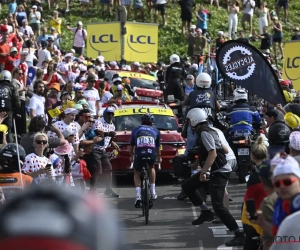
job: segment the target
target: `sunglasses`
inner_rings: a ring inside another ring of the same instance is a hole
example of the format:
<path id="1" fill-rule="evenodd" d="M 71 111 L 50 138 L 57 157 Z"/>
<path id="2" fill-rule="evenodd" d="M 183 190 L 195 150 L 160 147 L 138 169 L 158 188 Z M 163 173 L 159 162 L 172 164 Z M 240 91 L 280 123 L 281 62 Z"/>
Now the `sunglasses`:
<path id="1" fill-rule="evenodd" d="M 47 143 L 47 141 L 45 140 L 36 140 L 35 142 L 38 144 L 42 144 L 46 145 Z"/>
<path id="2" fill-rule="evenodd" d="M 273 185 L 277 188 L 281 187 L 282 186 L 288 187 L 289 186 L 293 183 L 299 180 L 298 178 L 294 177 L 295 178 L 290 178 L 279 180 L 273 182 Z"/>
<path id="3" fill-rule="evenodd" d="M 23 73 L 22 72 L 18 72 L 19 75 L 23 75 Z"/>
<path id="4" fill-rule="evenodd" d="M 95 123 L 95 120 L 89 120 L 90 123 Z"/>
<path id="5" fill-rule="evenodd" d="M 194 80 L 192 79 L 186 79 L 189 80 Z"/>
<path id="6" fill-rule="evenodd" d="M 92 116 L 88 115 L 84 115 L 85 120 L 86 119 L 88 119 Z"/>

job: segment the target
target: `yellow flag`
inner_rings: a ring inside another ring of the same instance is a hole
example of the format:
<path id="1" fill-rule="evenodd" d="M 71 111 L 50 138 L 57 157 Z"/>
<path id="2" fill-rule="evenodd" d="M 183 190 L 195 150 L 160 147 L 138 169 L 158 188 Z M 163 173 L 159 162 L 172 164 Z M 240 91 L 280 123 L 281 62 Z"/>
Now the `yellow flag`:
<path id="1" fill-rule="evenodd" d="M 62 105 L 63 110 L 67 109 L 68 108 L 72 108 L 77 104 L 73 101 L 67 100 L 67 102 L 66 103 Z"/>
<path id="2" fill-rule="evenodd" d="M 48 111 L 48 112 L 52 118 L 54 118 L 60 115 L 61 113 L 60 109 L 57 107 L 56 108 Z"/>

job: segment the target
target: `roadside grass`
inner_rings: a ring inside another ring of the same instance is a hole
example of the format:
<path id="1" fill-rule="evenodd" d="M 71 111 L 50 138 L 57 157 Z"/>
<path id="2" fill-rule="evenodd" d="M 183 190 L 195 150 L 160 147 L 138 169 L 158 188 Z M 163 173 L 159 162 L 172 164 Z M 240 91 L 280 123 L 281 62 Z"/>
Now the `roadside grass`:
<path id="1" fill-rule="evenodd" d="M 174 7 L 171 0 L 167 6 L 167 26 L 165 27 L 159 26 L 159 38 L 158 59 L 168 64 L 170 55 L 175 53 L 183 57 L 187 55 L 187 42 L 184 35 L 181 32 L 180 7 L 177 5 Z M 62 28 L 62 36 L 63 38 L 62 49 L 69 51 L 72 46 L 73 40 L 73 34 L 65 28 L 67 23 L 70 23 L 72 27 L 75 27 L 78 21 L 82 21 L 84 25 L 91 23 L 110 22 L 115 20 L 114 15 L 109 16 L 106 12 L 103 18 L 100 9 L 99 1 L 96 0 L 96 9 L 91 6 L 89 16 L 83 16 L 79 2 L 76 0 L 70 5 L 70 13 L 62 16 L 63 21 Z M 217 36 L 217 32 L 220 31 L 227 33 L 227 25 L 228 15 L 224 3 L 221 3 L 222 8 L 220 10 L 213 6 L 205 5 L 212 15 L 212 16 L 208 23 L 208 32 L 214 40 Z M 280 17 L 283 27 L 284 37 L 283 41 L 289 41 L 293 33 L 292 30 L 299 25 L 300 3 L 299 1 L 292 1 L 289 7 L 288 24 L 284 24 L 282 20 L 283 16 L 283 10 L 281 10 Z M 52 15 L 52 11 L 48 11 L 46 6 L 44 6 L 44 17 L 46 21 L 43 25 L 49 26 L 49 20 Z M 150 16 L 145 7 L 145 22 L 153 22 L 153 9 Z M 7 16 L 8 10 L 7 5 L 2 6 L 1 17 L 2 19 Z M 254 29 L 258 34 L 258 18 L 255 16 L 253 21 Z M 275 1 L 268 0 L 268 6 L 270 10 L 275 10 Z M 242 13 L 239 13 L 238 30 L 241 30 L 241 19 Z M 128 20 L 131 21 L 141 21 L 139 20 L 133 20 L 133 10 Z M 259 49 L 260 42 L 251 43 Z M 65 8 L 64 3 L 59 4 L 60 9 Z M 192 23 L 196 24 L 196 19 L 194 16 Z M 158 20 L 161 24 L 161 18 L 159 15 Z M 197 1 L 197 10 L 200 4 Z M 279 61 L 279 65 L 282 65 L 282 61 Z"/>

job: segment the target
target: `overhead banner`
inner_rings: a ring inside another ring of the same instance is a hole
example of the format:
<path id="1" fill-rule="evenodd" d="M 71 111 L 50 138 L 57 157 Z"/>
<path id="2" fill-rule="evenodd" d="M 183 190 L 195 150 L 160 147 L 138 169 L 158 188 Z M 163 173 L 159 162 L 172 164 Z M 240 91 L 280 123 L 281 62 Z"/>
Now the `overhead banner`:
<path id="1" fill-rule="evenodd" d="M 224 77 L 228 78 L 249 91 L 272 104 L 280 104 L 285 105 L 286 103 L 278 78 L 272 67 L 265 57 L 256 48 L 249 44 L 234 40 L 231 40 L 221 45 L 217 52 L 217 64 L 218 68 Z"/>
<path id="2" fill-rule="evenodd" d="M 127 33 L 124 37 L 124 57 L 127 61 L 150 62 L 156 62 L 158 53 L 158 25 L 156 24 L 134 23 L 128 22 L 126 24 L 126 29 Z"/>
<path id="3" fill-rule="evenodd" d="M 87 31 L 88 35 L 87 40 L 87 56 L 92 58 L 96 58 L 100 55 L 104 56 L 106 61 L 117 61 L 121 60 L 121 30 L 119 22 L 113 22 L 109 23 L 87 24 Z"/>
<path id="4" fill-rule="evenodd" d="M 283 79 L 292 81 L 295 90 L 296 89 L 300 89 L 300 41 L 291 41 L 285 43 L 284 52 L 285 56 L 282 75 Z"/>

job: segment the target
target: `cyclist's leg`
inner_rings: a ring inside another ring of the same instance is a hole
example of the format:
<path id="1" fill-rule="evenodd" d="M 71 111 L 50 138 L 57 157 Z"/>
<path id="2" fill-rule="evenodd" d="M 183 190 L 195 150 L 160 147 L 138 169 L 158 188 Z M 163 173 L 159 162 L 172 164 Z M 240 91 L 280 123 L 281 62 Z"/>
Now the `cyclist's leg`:
<path id="1" fill-rule="evenodd" d="M 152 159 L 154 160 L 148 163 L 149 171 L 149 176 L 150 184 L 152 199 L 156 199 L 157 197 L 155 188 L 156 174 L 154 166 L 155 159 Z"/>
<path id="2" fill-rule="evenodd" d="M 134 171 L 134 182 L 136 190 L 136 194 L 135 207 L 140 207 L 141 203 L 141 177 L 142 165 L 141 161 L 140 161 L 136 158 L 135 157 L 133 165 Z"/>

